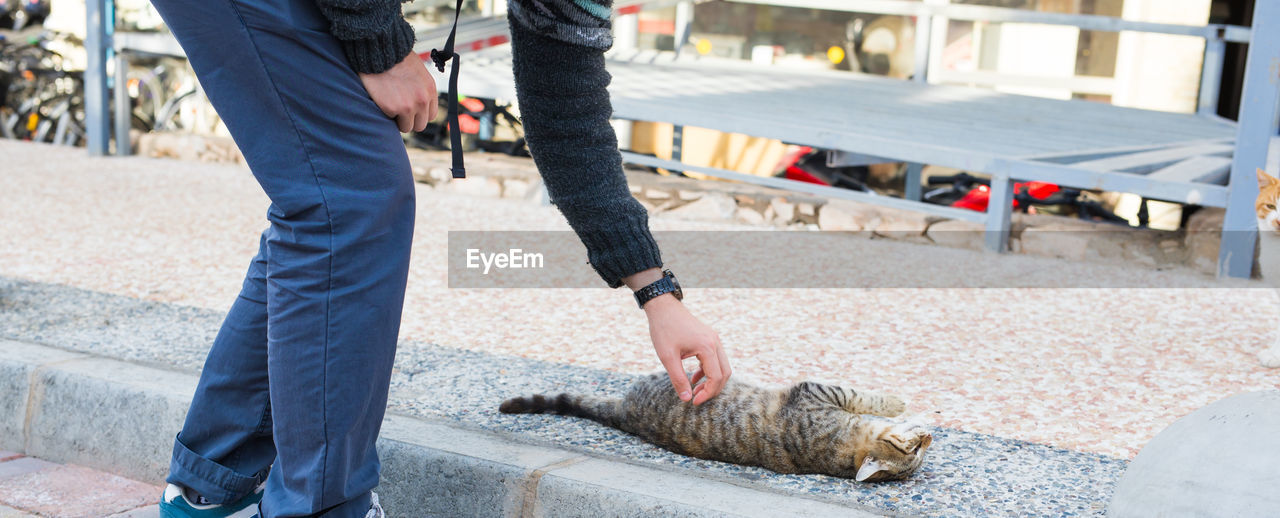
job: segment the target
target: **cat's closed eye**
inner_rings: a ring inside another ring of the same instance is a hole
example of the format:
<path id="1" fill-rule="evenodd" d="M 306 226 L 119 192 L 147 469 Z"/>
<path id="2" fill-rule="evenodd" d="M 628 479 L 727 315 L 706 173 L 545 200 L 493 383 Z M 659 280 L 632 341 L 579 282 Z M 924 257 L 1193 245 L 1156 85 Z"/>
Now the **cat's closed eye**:
<path id="1" fill-rule="evenodd" d="M 919 449 L 920 445 L 918 442 L 913 445 L 910 444 L 904 445 L 898 442 L 890 441 L 889 444 L 895 448 L 895 449 L 904 454 L 909 455 L 916 453 Z"/>

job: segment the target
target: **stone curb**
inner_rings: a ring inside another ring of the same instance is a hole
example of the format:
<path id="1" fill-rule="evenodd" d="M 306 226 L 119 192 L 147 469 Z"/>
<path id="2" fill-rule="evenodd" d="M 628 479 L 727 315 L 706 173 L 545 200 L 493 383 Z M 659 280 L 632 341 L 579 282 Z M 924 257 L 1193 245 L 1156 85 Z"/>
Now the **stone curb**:
<path id="1" fill-rule="evenodd" d="M 859 517 L 882 516 L 880 512 L 844 507 L 685 473 L 592 456 L 553 446 L 530 444 L 495 433 L 391 414 L 384 421 L 379 447 L 383 465 L 379 490 L 390 516 L 486 516 L 553 517 L 641 516 L 846 516 Z M 174 435 L 180 429 L 198 377 L 193 374 L 9 340 L 0 340 L 0 447 L 57 462 L 79 464 L 151 483 L 163 483 Z"/>

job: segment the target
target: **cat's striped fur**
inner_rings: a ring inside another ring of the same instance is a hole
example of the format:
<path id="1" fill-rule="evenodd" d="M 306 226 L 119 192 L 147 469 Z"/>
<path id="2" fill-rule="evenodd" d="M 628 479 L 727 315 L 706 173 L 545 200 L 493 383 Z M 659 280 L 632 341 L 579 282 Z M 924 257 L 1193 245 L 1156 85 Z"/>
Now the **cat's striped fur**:
<path id="1" fill-rule="evenodd" d="M 651 443 L 680 454 L 707 459 L 758 466 L 782 473 L 818 473 L 867 481 L 903 479 L 919 468 L 932 439 L 924 428 L 883 418 L 900 415 L 906 406 L 895 397 L 806 381 L 783 389 L 765 389 L 731 379 L 718 396 L 699 406 L 678 400 L 665 373 L 658 373 L 636 382 L 622 398 L 561 394 L 552 398 L 540 395 L 510 399 L 498 408 L 503 413 L 548 413 L 583 417 L 638 436 Z"/>

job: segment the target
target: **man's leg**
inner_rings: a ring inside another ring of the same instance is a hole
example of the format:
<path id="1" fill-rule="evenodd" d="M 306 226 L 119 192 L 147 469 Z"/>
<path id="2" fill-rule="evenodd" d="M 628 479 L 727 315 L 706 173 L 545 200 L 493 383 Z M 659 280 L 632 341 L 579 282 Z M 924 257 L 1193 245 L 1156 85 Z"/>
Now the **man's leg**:
<path id="1" fill-rule="evenodd" d="M 193 490 L 213 503 L 224 504 L 238 501 L 256 488 L 264 479 L 276 453 L 272 438 L 267 375 L 267 319 L 266 286 L 268 229 L 261 237 L 259 251 L 251 263 L 241 291 L 224 320 L 203 367 L 199 383 L 182 431 L 175 441 L 168 482 Z"/>
<path id="2" fill-rule="evenodd" d="M 374 444 L 383 416 L 403 301 L 413 223 L 413 180 L 399 131 L 370 98 L 311 0 L 152 0 L 183 47 L 204 88 L 272 202 L 266 245 L 267 358 L 272 428 L 277 452 L 261 507 L 265 516 L 363 516 L 369 506 L 369 491 L 377 485 L 379 468 Z"/>

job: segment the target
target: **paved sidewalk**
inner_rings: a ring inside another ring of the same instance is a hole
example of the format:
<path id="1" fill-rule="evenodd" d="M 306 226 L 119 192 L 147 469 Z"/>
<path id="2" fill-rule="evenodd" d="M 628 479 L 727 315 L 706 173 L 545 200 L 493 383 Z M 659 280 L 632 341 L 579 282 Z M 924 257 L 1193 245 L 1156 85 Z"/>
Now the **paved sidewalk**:
<path id="1" fill-rule="evenodd" d="M 445 255 L 449 230 L 566 229 L 555 208 L 434 191 L 424 186 L 418 190 L 419 216 L 405 317 L 392 388 L 391 410 L 618 459 L 805 497 L 905 514 L 994 516 L 1099 515 L 1128 459 L 1159 430 L 1198 407 L 1236 393 L 1277 386 L 1277 373 L 1258 367 L 1254 354 L 1272 339 L 1271 315 L 1280 312 L 1272 293 L 1248 282 L 1221 281 L 1184 271 L 1159 271 L 990 254 L 897 242 L 851 239 L 860 260 L 879 265 L 901 265 L 904 259 L 939 262 L 976 277 L 1027 271 L 1097 280 L 1143 278 L 1146 286 L 1197 284 L 1201 289 L 853 289 L 689 290 L 689 307 L 721 334 L 740 378 L 776 383 L 818 378 L 901 394 L 938 431 L 934 452 L 918 477 L 902 483 L 864 485 L 824 477 L 788 476 L 676 456 L 581 420 L 540 416 L 500 416 L 495 407 L 503 398 L 530 392 L 577 391 L 616 393 L 636 375 L 657 370 L 643 318 L 626 292 L 603 289 L 519 290 L 448 289 Z M 0 337 L 192 373 L 198 369 L 265 226 L 266 200 L 245 168 L 142 158 L 87 158 L 81 150 L 0 141 L 6 162 L 0 199 Z M 721 229 L 728 226 L 654 218 L 657 230 Z"/>
<path id="2" fill-rule="evenodd" d="M 924 415 L 937 425 L 1126 458 L 1175 419 L 1218 399 L 1241 392 L 1276 387 L 1280 375 L 1259 366 L 1255 354 L 1273 341 L 1273 319 L 1257 316 L 1280 314 L 1275 295 L 1259 283 L 1220 281 L 1192 272 L 1126 268 L 850 237 L 859 261 L 880 266 L 875 275 L 914 275 L 900 266 L 906 258 L 939 262 L 967 276 L 1009 275 L 1009 271 L 1088 278 L 1103 286 L 1107 279 L 1143 279 L 1141 286 L 1186 285 L 1189 277 L 1205 288 L 1148 289 L 688 289 L 690 309 L 719 332 L 739 376 L 774 383 L 823 378 L 905 395 L 909 413 Z M 83 150 L 5 141 L 0 146 L 5 162 L 0 210 L 0 275 L 224 312 L 234 298 L 265 223 L 267 200 L 245 167 L 145 158 L 88 158 Z M 567 230 L 556 209 L 505 199 L 475 198 L 419 187 L 416 234 L 401 339 L 631 373 L 660 370 L 649 343 L 646 322 L 627 293 L 606 289 L 449 289 L 446 268 L 448 230 Z M 734 228 L 659 217 L 651 223 L 657 231 Z M 198 368 L 203 355 L 185 348 L 151 360 Z M 104 343 L 99 348 L 118 349 L 129 345 Z"/>
<path id="3" fill-rule="evenodd" d="M 559 470 L 561 460 L 590 458 L 600 470 L 570 476 L 587 486 L 610 485 L 609 492 L 640 508 L 659 509 L 677 495 L 670 488 L 646 487 L 650 482 L 681 488 L 685 504 L 702 511 L 682 516 L 760 515 L 742 508 L 744 494 L 706 509 L 707 495 L 721 495 L 727 485 L 741 488 L 769 509 L 797 505 L 796 499 L 848 511 L 836 515 L 864 515 L 861 511 L 898 516 L 1099 516 L 1126 465 L 1124 460 L 934 426 L 934 441 L 922 468 L 908 480 L 870 484 L 820 475 L 780 475 L 764 469 L 696 459 L 670 453 L 628 434 L 581 419 L 543 415 L 504 415 L 497 412 L 499 402 L 516 394 L 572 392 L 619 396 L 635 377 L 622 373 L 403 341 L 392 382 L 390 417 L 384 425 L 379 449 L 385 467 L 380 487 L 392 516 L 419 516 L 404 509 L 425 498 L 432 501 L 507 499 L 513 487 L 538 486 L 541 473 L 570 475 Z M 30 384 L 27 391 L 8 398 L 25 400 L 27 420 L 10 425 L 24 431 L 29 443 L 51 458 L 125 472 L 146 480 L 161 480 L 168 465 L 168 454 L 196 382 L 195 370 L 184 372 L 162 364 L 151 366 L 0 338 L 0 384 L 9 376 Z M 21 312 L 0 311 L 0 337 L 17 330 L 10 321 L 39 320 L 39 340 L 83 350 L 88 339 L 100 344 L 126 338 L 130 346 L 153 355 L 216 329 L 219 314 L 60 287 L 7 282 L 0 276 L 0 299 Z M 493 479 L 488 459 L 504 462 L 522 458 L 515 471 Z M 109 319 L 112 326 L 88 334 L 83 323 Z M 417 442 L 446 455 L 395 446 L 389 443 Z M 531 451 L 528 444 L 558 451 L 550 457 Z M 495 489 L 468 483 L 477 480 L 494 481 Z M 485 445 L 458 450 L 454 447 L 479 440 Z M 396 426 L 404 420 L 438 426 Z M 578 484 L 578 496 L 592 494 L 591 488 Z M 493 512 L 444 514 L 495 516 Z M 146 423 L 136 424 L 138 414 L 150 416 Z M 544 495 L 525 488 L 517 493 Z M 656 510 L 640 516 L 665 516 Z M 64 310 L 76 307 L 74 319 Z M 829 512 L 804 516 L 833 516 Z"/>
<path id="4" fill-rule="evenodd" d="M 156 504 L 163 488 L 128 479 L 109 473 L 79 466 L 55 464 L 14 452 L 0 450 L 0 518 L 22 518 L 35 517 L 58 518 L 152 518 L 158 516 Z"/>

